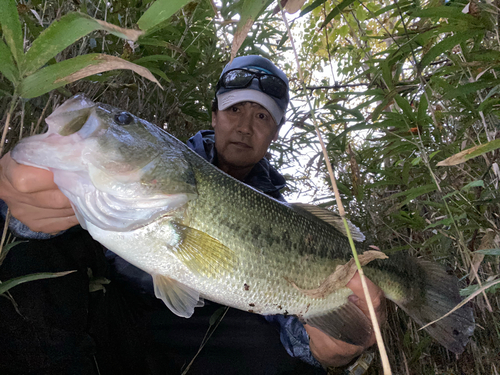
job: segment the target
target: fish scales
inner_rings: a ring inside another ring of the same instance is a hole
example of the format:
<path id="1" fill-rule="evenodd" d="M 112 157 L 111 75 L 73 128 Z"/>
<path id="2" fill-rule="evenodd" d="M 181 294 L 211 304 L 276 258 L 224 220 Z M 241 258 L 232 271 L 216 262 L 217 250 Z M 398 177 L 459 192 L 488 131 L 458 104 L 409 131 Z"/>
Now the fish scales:
<path id="1" fill-rule="evenodd" d="M 261 289 L 263 298 L 253 298 L 262 308 L 262 313 L 279 313 L 278 305 L 292 314 L 304 313 L 304 307 L 310 305 L 309 311 L 313 313 L 317 309 L 331 309 L 331 303 L 343 304 L 347 291 L 340 292 L 341 296 L 331 295 L 332 300 L 309 298 L 294 288 L 287 279 L 292 280 L 303 289 L 317 288 L 326 277 L 333 273 L 337 265 L 344 264 L 348 256 L 338 249 L 337 259 L 333 258 L 338 245 L 340 233 L 334 238 L 328 231 L 336 231 L 334 227 L 329 228 L 323 223 L 315 224 L 303 216 L 297 214 L 289 207 L 272 199 L 261 200 L 262 194 L 235 181 L 231 177 L 224 175 L 210 165 L 199 161 L 197 155 L 191 155 L 190 160 L 195 169 L 199 199 L 189 203 L 187 214 L 189 225 L 210 235 L 234 250 L 241 265 L 237 270 L 238 279 L 232 287 L 243 292 L 245 284 L 250 286 L 250 290 Z M 229 201 L 232 208 L 221 210 L 221 206 L 227 206 Z M 242 293 L 245 305 L 247 293 Z M 322 254 L 329 254 L 331 258 L 325 258 Z"/>
<path id="2" fill-rule="evenodd" d="M 352 257 L 342 220 L 335 214 L 312 205 L 281 203 L 245 185 L 220 171 L 163 130 L 128 113 L 104 104 L 95 103 L 79 94 L 66 102 L 45 120 L 49 126 L 47 133 L 23 139 L 12 151 L 12 156 L 17 162 L 52 170 L 57 185 L 73 204 L 79 223 L 99 242 L 125 259 L 153 276 L 156 294 L 176 315 L 189 317 L 204 298 L 247 311 L 263 314 L 292 314 L 335 338 L 357 345 L 364 345 L 372 330 L 369 320 L 348 298 L 352 293 L 345 285 L 348 279 L 339 284 L 328 284 L 332 274 Z M 419 324 L 423 325 L 442 316 L 460 302 L 456 277 L 448 275 L 439 265 L 414 258 L 400 252 L 383 259 L 372 260 L 364 268 L 366 275 Z M 470 306 L 464 306 L 426 329 L 437 341 L 455 353 L 461 353 L 473 333 L 475 324 Z M 354 239 L 362 241 L 364 236 L 349 222 Z M 367 246 L 357 243 L 360 253 Z"/>

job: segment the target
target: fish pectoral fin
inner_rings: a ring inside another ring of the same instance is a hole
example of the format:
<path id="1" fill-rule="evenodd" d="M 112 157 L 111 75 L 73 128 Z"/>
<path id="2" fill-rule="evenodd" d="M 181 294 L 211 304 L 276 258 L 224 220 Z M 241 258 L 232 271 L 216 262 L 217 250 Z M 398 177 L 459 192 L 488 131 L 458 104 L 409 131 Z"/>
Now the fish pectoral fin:
<path id="1" fill-rule="evenodd" d="M 335 213 L 325 209 L 321 207 L 310 204 L 302 203 L 293 203 L 289 204 L 294 210 L 300 213 L 304 214 L 304 212 L 332 226 L 344 235 L 347 236 L 346 230 L 341 216 Z M 364 235 L 359 228 L 346 219 L 352 236 L 353 240 L 357 242 L 362 242 L 366 239 Z"/>
<path id="2" fill-rule="evenodd" d="M 153 275 L 154 289 L 156 297 L 162 300 L 171 311 L 178 316 L 188 318 L 192 316 L 195 307 L 200 307 L 204 305 L 204 301 L 200 296 L 199 292 L 168 277 L 157 274 Z"/>
<path id="3" fill-rule="evenodd" d="M 370 338 L 373 330 L 370 320 L 365 315 L 354 303 L 348 301 L 346 304 L 333 310 L 329 311 L 324 314 L 304 317 L 305 323 L 319 329 L 323 332 L 334 338 L 354 345 L 365 346 Z"/>
<path id="4" fill-rule="evenodd" d="M 235 268 L 237 263 L 237 259 L 234 251 L 230 249 L 216 239 L 205 233 L 196 229 L 178 224 L 173 224 L 180 235 L 181 239 L 178 244 L 174 246 L 174 252 L 177 256 L 192 272 L 208 277 L 218 277 L 225 273 L 232 273 Z"/>

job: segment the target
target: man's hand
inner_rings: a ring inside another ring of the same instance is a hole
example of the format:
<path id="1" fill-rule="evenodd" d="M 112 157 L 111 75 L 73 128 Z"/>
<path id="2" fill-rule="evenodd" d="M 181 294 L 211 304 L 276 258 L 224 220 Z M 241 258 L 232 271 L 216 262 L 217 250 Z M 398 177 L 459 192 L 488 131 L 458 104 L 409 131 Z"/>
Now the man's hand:
<path id="1" fill-rule="evenodd" d="M 54 177 L 52 172 L 41 169 L 18 164 L 10 156 L 8 152 L 0 161 L 0 197 L 9 207 L 12 215 L 35 232 L 55 233 L 68 229 L 78 223 L 69 200 L 65 197 L 54 182 Z"/>
<path id="2" fill-rule="evenodd" d="M 347 343 L 333 338 L 316 328 L 306 324 L 305 327 L 310 339 L 310 348 L 312 353 L 317 360 L 325 366 L 339 367 L 347 364 L 353 359 L 361 354 L 364 350 L 373 345 L 376 341 L 374 332 L 370 337 L 366 347 L 353 345 Z M 382 290 L 375 285 L 370 280 L 366 279 L 367 284 L 377 317 L 380 326 L 386 320 L 385 301 Z M 349 297 L 351 301 L 357 305 L 370 320 L 367 302 L 365 298 L 359 274 L 357 271 L 355 275 L 346 286 L 352 290 L 354 294 Z"/>

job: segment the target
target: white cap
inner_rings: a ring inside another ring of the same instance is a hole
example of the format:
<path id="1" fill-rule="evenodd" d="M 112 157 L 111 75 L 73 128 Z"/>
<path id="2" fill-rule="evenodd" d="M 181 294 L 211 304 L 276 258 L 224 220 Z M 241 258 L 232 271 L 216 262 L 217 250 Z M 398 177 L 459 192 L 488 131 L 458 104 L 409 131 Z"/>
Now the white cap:
<path id="1" fill-rule="evenodd" d="M 243 102 L 254 102 L 259 104 L 269 111 L 269 112 L 277 124 L 280 124 L 284 114 L 282 110 L 270 96 L 260 91 L 252 89 L 234 89 L 221 94 L 217 94 L 218 108 L 220 110 L 224 110 L 235 104 Z"/>

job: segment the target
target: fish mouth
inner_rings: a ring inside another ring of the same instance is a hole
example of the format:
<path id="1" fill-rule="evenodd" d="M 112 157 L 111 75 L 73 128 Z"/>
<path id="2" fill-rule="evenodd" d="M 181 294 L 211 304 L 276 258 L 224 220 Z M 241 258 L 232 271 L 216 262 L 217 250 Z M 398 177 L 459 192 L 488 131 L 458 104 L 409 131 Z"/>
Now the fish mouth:
<path id="1" fill-rule="evenodd" d="M 72 170 L 79 169 L 79 161 L 80 155 L 84 146 L 82 141 L 94 132 L 99 127 L 99 122 L 98 117 L 94 116 L 96 104 L 92 101 L 82 94 L 78 94 L 65 102 L 60 106 L 49 116 L 45 120 L 48 126 L 48 132 L 22 139 L 14 148 L 11 154 L 12 158 L 19 163 L 48 170 L 55 169 L 65 169 Z"/>
<path id="2" fill-rule="evenodd" d="M 49 127 L 48 133 L 57 133 L 62 136 L 69 136 L 80 131 L 88 121 L 96 105 L 93 101 L 89 99 L 83 94 L 77 94 L 57 108 L 51 115 L 47 117 L 46 122 Z"/>

